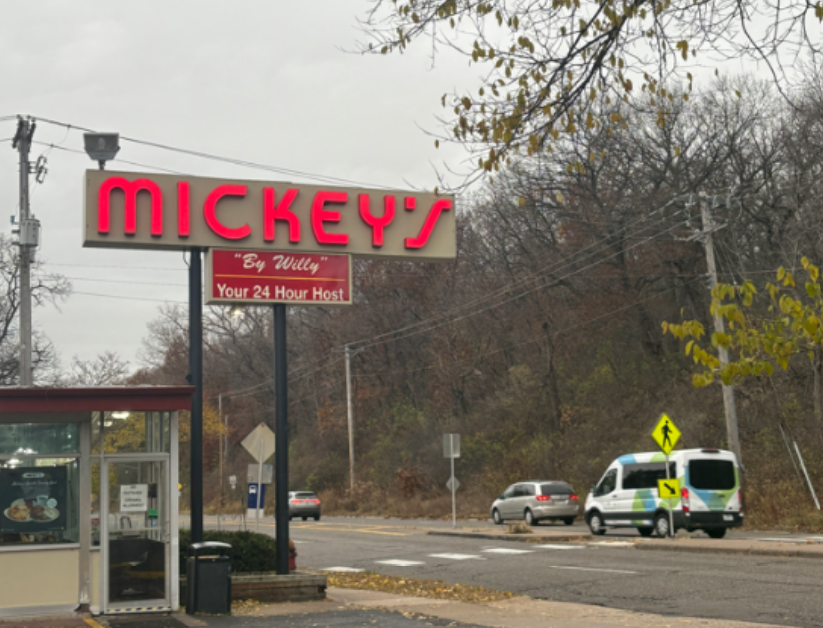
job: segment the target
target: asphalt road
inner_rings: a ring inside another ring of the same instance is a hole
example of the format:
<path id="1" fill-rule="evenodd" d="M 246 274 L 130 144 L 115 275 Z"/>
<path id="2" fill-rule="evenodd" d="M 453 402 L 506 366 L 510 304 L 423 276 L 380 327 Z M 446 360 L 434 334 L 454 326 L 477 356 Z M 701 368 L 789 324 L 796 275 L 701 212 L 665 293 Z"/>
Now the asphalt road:
<path id="1" fill-rule="evenodd" d="M 448 522 L 343 517 L 291 523 L 291 537 L 297 544 L 299 567 L 314 569 L 354 569 L 488 587 L 541 598 L 677 616 L 730 619 L 795 626 L 823 626 L 823 560 L 816 559 L 634 550 L 621 535 L 611 534 L 583 544 L 558 543 L 542 546 L 514 541 L 498 541 L 425 535 L 425 528 L 451 526 Z M 274 534 L 274 521 L 268 517 L 259 531 Z M 463 522 L 470 529 L 486 527 L 484 522 Z M 555 529 L 584 531 L 583 526 L 559 526 Z M 746 533 L 746 537 L 774 537 L 774 534 Z M 213 519 L 207 521 L 208 528 L 215 527 Z M 739 531 L 734 536 L 745 538 Z"/>

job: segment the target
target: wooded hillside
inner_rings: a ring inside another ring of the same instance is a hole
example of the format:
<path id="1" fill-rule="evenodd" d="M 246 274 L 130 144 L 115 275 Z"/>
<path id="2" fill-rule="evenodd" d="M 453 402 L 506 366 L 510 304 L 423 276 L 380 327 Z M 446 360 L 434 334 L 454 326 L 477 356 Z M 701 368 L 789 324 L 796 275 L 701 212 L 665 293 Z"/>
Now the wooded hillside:
<path id="1" fill-rule="evenodd" d="M 653 450 L 649 431 L 662 411 L 669 413 L 683 431 L 681 447 L 725 446 L 726 436 L 720 385 L 694 389 L 691 376 L 697 369 L 679 340 L 662 332 L 661 323 L 695 319 L 711 330 L 710 302 L 699 203 L 710 203 L 720 280 L 734 285 L 750 279 L 760 291 L 780 266 L 795 270 L 804 255 L 818 265 L 823 261 L 823 87 L 811 78 L 801 108 L 791 108 L 766 85 L 745 77 L 724 80 L 676 107 L 661 126 L 658 110 L 644 111 L 639 101 L 609 105 L 625 124 L 579 131 L 547 153 L 514 160 L 491 181 L 459 198 L 458 257 L 453 263 L 413 264 L 358 260 L 354 267 L 355 305 L 345 308 L 289 308 L 290 487 L 323 491 L 328 505 L 410 514 L 447 515 L 448 462 L 442 458 L 442 433 L 461 433 L 463 453 L 456 466 L 461 485 L 458 502 L 464 513 L 482 514 L 509 482 L 528 478 L 567 479 L 583 496 L 613 458 L 627 452 Z M 743 381 L 736 390 L 749 513 L 754 523 L 814 526 L 821 520 L 788 452 L 785 436 L 798 442 L 814 483 L 823 489 L 823 422 L 813 411 L 814 368 L 819 354 L 790 361 L 789 368 Z M 207 403 L 230 417 L 228 465 L 243 483 L 250 458 L 238 443 L 261 420 L 273 425 L 272 311 L 248 307 L 237 317 L 227 308 L 213 308 L 206 318 L 204 367 Z M 186 311 L 169 307 L 151 325 L 140 382 L 183 383 L 188 370 Z M 347 412 L 343 346 L 351 346 L 357 491 L 348 496 Z M 206 436 L 207 501 L 216 507 L 220 494 L 218 471 L 219 436 Z M 768 295 L 752 309 L 754 315 L 768 316 Z M 223 491 L 231 495 L 225 471 Z"/>

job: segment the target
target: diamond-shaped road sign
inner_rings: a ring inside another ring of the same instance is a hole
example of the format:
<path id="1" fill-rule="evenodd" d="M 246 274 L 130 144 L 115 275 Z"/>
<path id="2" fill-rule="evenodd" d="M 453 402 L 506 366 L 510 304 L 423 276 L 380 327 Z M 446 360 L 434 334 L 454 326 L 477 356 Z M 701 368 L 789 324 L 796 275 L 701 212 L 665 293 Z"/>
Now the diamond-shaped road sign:
<path id="1" fill-rule="evenodd" d="M 460 486 L 460 482 L 458 481 L 456 477 L 452 476 L 447 482 L 446 486 L 450 491 L 454 491 L 458 490 Z"/>
<path id="2" fill-rule="evenodd" d="M 658 494 L 661 499 L 679 498 L 680 494 L 679 479 L 658 479 Z"/>
<path id="3" fill-rule="evenodd" d="M 275 451 L 275 434 L 269 427 L 261 423 L 245 437 L 241 443 L 244 448 L 251 454 L 254 459 L 261 463 L 265 462 Z"/>
<path id="4" fill-rule="evenodd" d="M 660 418 L 654 429 L 652 430 L 651 435 L 653 439 L 660 448 L 667 456 L 673 450 L 681 435 L 680 431 L 671 419 L 664 413 Z"/>

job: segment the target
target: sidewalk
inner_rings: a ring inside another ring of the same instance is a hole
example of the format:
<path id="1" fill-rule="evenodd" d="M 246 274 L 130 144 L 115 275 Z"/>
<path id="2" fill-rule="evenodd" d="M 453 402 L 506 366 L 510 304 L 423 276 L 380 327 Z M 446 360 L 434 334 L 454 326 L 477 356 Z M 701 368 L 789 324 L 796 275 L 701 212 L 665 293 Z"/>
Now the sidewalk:
<path id="1" fill-rule="evenodd" d="M 785 557 L 823 558 L 823 543 L 809 543 L 805 544 L 750 540 L 740 540 L 679 537 L 674 539 L 639 539 L 635 541 L 634 547 L 639 550 L 679 551 L 694 552 L 757 555 Z"/>
<path id="2" fill-rule="evenodd" d="M 527 628 L 539 626 L 549 628 L 647 628 L 651 626 L 666 626 L 675 623 L 679 626 L 698 625 L 707 628 L 766 628 L 770 625 L 699 618 L 686 618 L 640 613 L 587 605 L 537 600 L 521 596 L 498 602 L 470 603 L 397 596 L 392 594 L 351 589 L 330 588 L 328 592 L 329 599 L 347 606 L 374 607 L 417 613 L 443 619 L 496 628 Z"/>
<path id="3" fill-rule="evenodd" d="M 692 626 L 704 628 L 778 628 L 774 625 L 714 619 L 682 617 L 633 612 L 591 605 L 537 600 L 522 596 L 494 602 L 471 603 L 415 597 L 365 590 L 330 588 L 324 601 L 296 603 L 263 604 L 245 609 L 245 613 L 228 616 L 189 616 L 184 613 L 165 614 L 119 615 L 80 619 L 76 615 L 59 618 L 29 618 L 8 622 L 0 622 L 0 628 L 161 628 L 267 628 L 273 626 L 295 628 L 309 628 L 315 626 L 414 628 L 422 626 L 461 626 L 471 628 L 644 628 L 651 626 Z"/>
<path id="4" fill-rule="evenodd" d="M 651 626 L 699 626 L 703 628 L 777 628 L 773 625 L 699 618 L 688 618 L 640 613 L 587 605 L 536 600 L 520 596 L 499 602 L 469 603 L 401 596 L 395 594 L 351 589 L 329 588 L 327 601 L 295 604 L 277 604 L 262 606 L 245 616 L 192 618 L 181 614 L 175 616 L 182 628 L 214 627 L 218 628 L 284 626 L 303 628 L 314 626 L 380 626 L 384 628 L 412 628 L 425 625 L 488 628 L 645 628 Z M 125 619 L 114 618 L 107 621 L 110 628 L 170 628 L 168 624 L 154 624 L 150 622 L 129 622 Z"/>

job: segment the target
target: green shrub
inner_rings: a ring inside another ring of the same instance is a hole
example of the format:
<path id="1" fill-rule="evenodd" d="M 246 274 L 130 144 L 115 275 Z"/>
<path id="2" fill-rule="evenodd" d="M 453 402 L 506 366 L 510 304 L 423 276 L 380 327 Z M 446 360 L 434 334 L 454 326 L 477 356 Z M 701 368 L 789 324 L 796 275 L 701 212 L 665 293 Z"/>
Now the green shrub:
<path id="1" fill-rule="evenodd" d="M 263 572 L 276 571 L 276 540 L 270 536 L 253 532 L 205 530 L 203 534 L 203 540 L 227 543 L 232 546 L 232 572 Z M 188 549 L 191 543 L 191 529 L 180 529 L 179 540 L 180 571 L 181 575 L 185 575 L 188 555 Z"/>

